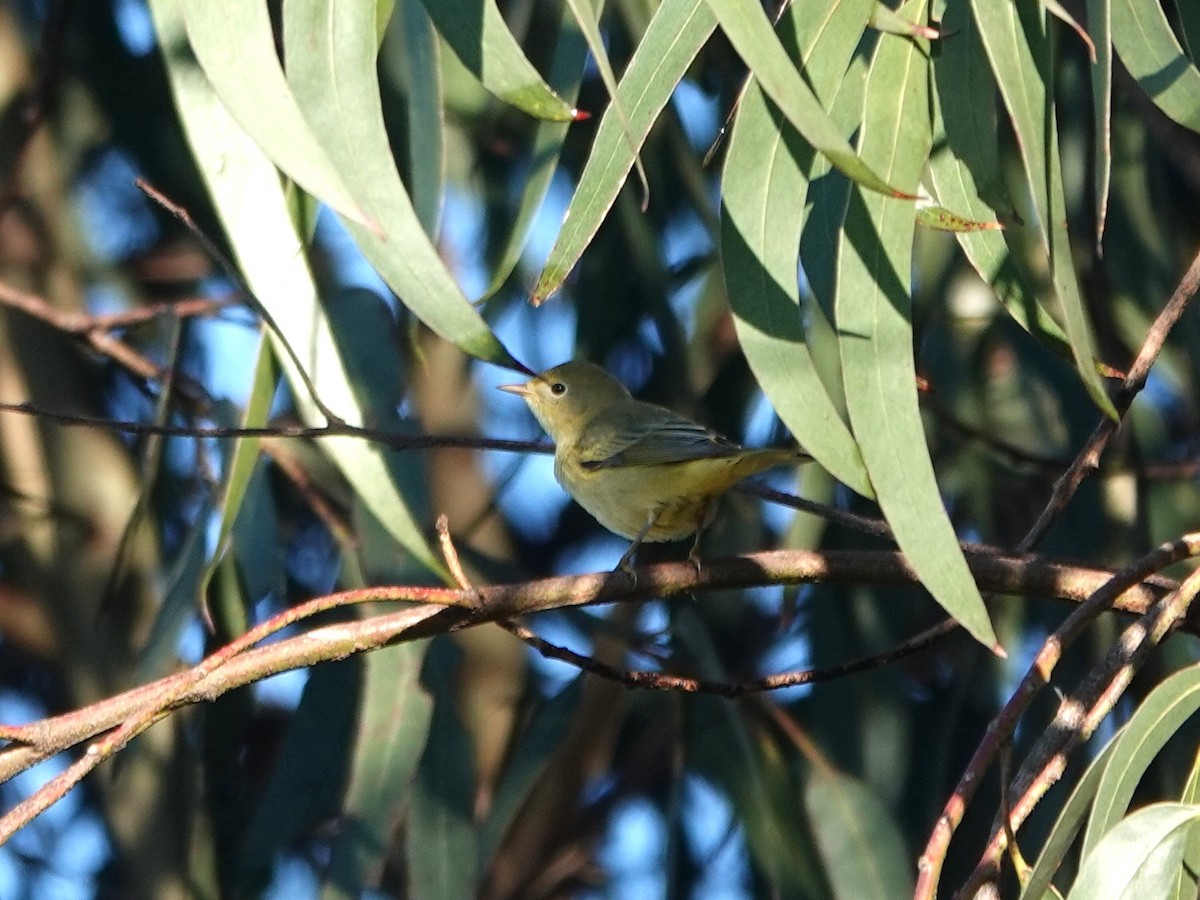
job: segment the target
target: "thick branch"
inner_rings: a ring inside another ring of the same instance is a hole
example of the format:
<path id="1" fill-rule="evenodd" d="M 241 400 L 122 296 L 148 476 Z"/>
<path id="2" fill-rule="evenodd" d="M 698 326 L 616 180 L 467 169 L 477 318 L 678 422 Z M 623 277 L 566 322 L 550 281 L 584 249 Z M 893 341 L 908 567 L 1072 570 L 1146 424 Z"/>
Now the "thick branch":
<path id="1" fill-rule="evenodd" d="M 761 553 L 710 563 L 699 574 L 690 563 L 666 563 L 638 569 L 636 586 L 624 573 L 592 574 L 462 590 L 434 587 L 387 587 L 348 592 L 310 602 L 321 610 L 351 603 L 409 601 L 420 605 L 363 620 L 316 628 L 300 636 L 247 650 L 195 681 L 195 668 L 145 685 L 71 713 L 4 732 L 29 743 L 8 745 L 0 754 L 0 782 L 36 762 L 110 729 L 164 696 L 171 696 L 169 709 L 214 699 L 229 691 L 280 672 L 480 624 L 558 608 L 608 602 L 625 602 L 763 585 L 826 582 L 916 585 L 916 576 L 898 552 L 821 552 L 789 550 Z M 1044 561 L 971 554 L 967 557 L 974 576 L 984 591 L 1049 597 L 1080 603 L 1111 579 L 1111 573 Z M 1152 605 L 1159 593 L 1139 585 L 1119 595 L 1113 608 L 1140 614 Z"/>

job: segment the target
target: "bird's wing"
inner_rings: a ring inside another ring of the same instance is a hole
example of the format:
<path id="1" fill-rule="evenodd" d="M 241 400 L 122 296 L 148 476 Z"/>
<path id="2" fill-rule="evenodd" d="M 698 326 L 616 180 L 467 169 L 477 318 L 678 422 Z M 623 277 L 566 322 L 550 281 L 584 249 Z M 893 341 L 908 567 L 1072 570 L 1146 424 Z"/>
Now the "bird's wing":
<path id="1" fill-rule="evenodd" d="M 583 468 L 593 470 L 614 467 L 661 465 L 698 459 L 727 456 L 740 452 L 739 446 L 694 422 L 665 410 L 648 411 L 636 409 L 618 414 L 606 414 L 589 424 L 580 442 Z"/>

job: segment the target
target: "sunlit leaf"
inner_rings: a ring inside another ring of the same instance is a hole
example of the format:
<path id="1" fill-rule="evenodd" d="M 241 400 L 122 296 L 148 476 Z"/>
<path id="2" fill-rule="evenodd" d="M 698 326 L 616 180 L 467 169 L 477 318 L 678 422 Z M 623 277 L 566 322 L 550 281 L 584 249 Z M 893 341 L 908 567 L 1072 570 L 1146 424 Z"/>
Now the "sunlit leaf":
<path id="1" fill-rule="evenodd" d="M 854 150 L 828 115 L 786 54 L 760 4 L 754 0 L 708 0 L 722 30 L 759 81 L 764 91 L 779 107 L 789 121 L 814 148 L 829 158 L 833 165 L 857 183 L 871 190 L 894 196 L 912 197 L 911 193 L 898 190 L 877 174 Z"/>
<path id="2" fill-rule="evenodd" d="M 1019 10 L 1012 4 L 998 4 L 973 0 L 974 14 L 1002 96 L 1016 131 L 1024 167 L 1039 214 L 1038 232 L 1050 266 L 1052 281 L 1078 372 L 1094 402 L 1104 413 L 1115 417 L 1116 411 L 1095 368 L 1096 351 L 1076 274 L 1068 233 L 1057 129 L 1053 116 L 1053 95 L 1049 88 L 1050 40 L 1044 13 L 1040 7 Z"/>
<path id="3" fill-rule="evenodd" d="M 250 135 L 276 165 L 314 195 L 363 225 L 373 226 L 372 218 L 352 199 L 338 169 L 325 153 L 307 120 L 301 112 L 284 77 L 275 48 L 274 37 L 266 4 L 236 0 L 177 0 L 186 19 L 187 37 L 199 63 L 225 107 L 246 133 Z M 168 55 L 178 56 L 183 48 L 167 46 Z"/>
<path id="4" fill-rule="evenodd" d="M 805 341 L 796 275 L 809 175 L 816 158 L 812 150 L 752 81 L 741 99 L 729 143 L 722 184 L 722 252 L 723 270 L 740 343 L 760 384 L 785 423 L 807 451 L 840 480 L 868 497 L 872 491 L 852 436 L 819 377 Z M 835 57 L 826 71 L 843 70 L 861 33 L 850 28 L 818 31 L 823 41 L 810 50 Z M 826 22 L 833 17 L 810 8 L 805 15 Z M 829 13 L 853 4 L 829 2 Z"/>
<path id="5" fill-rule="evenodd" d="M 1082 853 L 1086 856 L 1095 850 L 1113 826 L 1124 816 L 1145 773 L 1160 750 L 1200 708 L 1200 667 L 1193 666 L 1176 673 L 1156 687 L 1139 706 L 1114 743 L 1114 749 L 1100 785 L 1084 837 Z"/>
<path id="6" fill-rule="evenodd" d="M 1083 857 L 1079 874 L 1067 900 L 1140 900 L 1144 898 L 1166 897 L 1176 884 L 1188 839 L 1200 820 L 1200 805 L 1161 803 L 1145 807 L 1117 824 L 1092 851 Z"/>
<path id="7" fill-rule="evenodd" d="M 302 108 L 321 133 L 330 157 L 347 173 L 353 195 L 381 226 L 378 235 L 348 220 L 347 224 L 363 251 L 404 304 L 437 333 L 473 357 L 520 369 L 460 290 L 421 225 L 396 170 L 384 124 L 375 67 L 374 17 L 369 5 L 336 3 L 331 0 L 298 0 L 285 5 L 284 46 L 293 48 L 287 74 Z"/>
<path id="8" fill-rule="evenodd" d="M 940 36 L 938 29 L 924 24 L 915 22 L 900 15 L 883 3 L 876 0 L 873 6 L 869 23 L 872 28 L 885 33 L 926 38 L 930 40 L 937 40 Z"/>
<path id="9" fill-rule="evenodd" d="M 528 60 L 506 24 L 494 0 L 423 0 L 439 32 L 466 68 L 474 74 L 488 91 L 501 100 L 538 118 L 567 121 L 575 118 L 575 109 L 552 91 Z M 354 3 L 341 6 L 361 6 L 366 4 Z"/>
<path id="10" fill-rule="evenodd" d="M 410 193 L 414 210 L 427 236 L 433 239 L 437 236 L 442 200 L 441 193 L 445 175 L 440 47 L 433 25 L 421 0 L 401 0 L 398 12 L 390 22 L 397 46 L 384 45 L 382 64 L 393 64 L 397 70 L 397 78 L 406 94 L 407 139 Z"/>
<path id="11" fill-rule="evenodd" d="M 1019 900 L 1042 900 L 1060 866 L 1070 850 L 1090 808 L 1113 751 L 1113 742 L 1110 741 L 1088 767 L 1073 789 L 1070 796 L 1062 806 L 1048 836 L 1043 843 L 1037 859 L 1022 888 Z"/>
<path id="12" fill-rule="evenodd" d="M 530 168 L 519 206 L 512 221 L 508 239 L 496 262 L 485 296 L 490 296 L 500 289 L 513 271 L 528 240 L 536 216 L 549 191 L 569 125 L 551 121 L 542 121 L 537 124 L 529 152 Z M 584 73 L 584 67 L 587 57 L 587 44 L 570 10 L 564 7 L 548 79 L 552 87 L 569 102 L 575 102 Z M 594 0 L 594 14 L 599 19 L 605 0 Z"/>
<path id="13" fill-rule="evenodd" d="M 348 421 L 363 421 L 358 403 L 317 298 L 316 289 L 290 217 L 286 197 L 271 163 L 225 111 L 198 68 L 191 62 L 182 43 L 183 21 L 173 0 L 155 0 L 151 7 L 164 46 L 178 48 L 167 56 L 167 67 L 183 126 L 246 281 L 275 322 L 287 344 L 303 351 L 302 361 L 323 402 Z M 381 450 L 367 442 L 345 437 L 324 439 L 322 445 L 378 519 L 385 523 L 398 542 L 435 573 L 443 570 L 440 560 L 429 546 L 394 483 Z M 311 422 L 322 418 L 305 391 L 296 392 L 296 402 Z M 299 383 L 292 361 L 284 356 L 284 366 L 294 383 Z M 370 39 L 374 44 L 374 24 L 372 8 Z"/>
<path id="14" fill-rule="evenodd" d="M 677 84 L 715 28 L 715 21 L 704 0 L 666 0 L 659 6 L 622 77 L 617 96 L 626 121 L 623 125 L 611 105 L 602 119 L 589 156 L 559 234 L 530 300 L 537 305 L 559 288 L 598 229 L 624 183 L 634 159 L 634 151 L 639 148 Z M 628 139 L 629 132 L 634 136 L 633 147 Z"/>
<path id="15" fill-rule="evenodd" d="M 1112 41 L 1118 56 L 1143 90 L 1165 114 L 1181 125 L 1200 133 L 1200 72 L 1188 58 L 1171 28 L 1159 0 L 1111 0 Z"/>
<path id="16" fill-rule="evenodd" d="M 979 641 L 992 648 L 996 641 L 983 601 L 968 569 L 941 498 L 926 442 L 917 398 L 911 312 L 910 277 L 915 219 L 914 204 L 856 187 L 852 190 L 839 249 L 836 317 L 850 419 L 878 499 L 899 544 L 933 597 Z M 915 190 L 932 143 L 927 49 L 914 40 L 884 35 L 871 65 L 865 106 L 868 123 L 858 148 L 864 160 L 879 167 L 887 181 Z M 915 0 L 900 10 L 915 17 L 925 8 L 922 0 Z"/>
<path id="17" fill-rule="evenodd" d="M 943 206 L 932 204 L 918 204 L 916 216 L 917 223 L 927 228 L 955 233 L 967 233 L 1002 229 L 1003 225 L 997 220 L 980 221 L 967 218 Z"/>
<path id="18" fill-rule="evenodd" d="M 599 28 L 598 17 L 584 0 L 565 0 L 587 43 L 588 47 L 610 97 L 610 110 L 622 128 L 631 150 L 643 195 L 643 209 L 648 203 L 649 189 L 645 169 L 638 153 L 641 140 L 634 133 L 622 107 L 616 77 L 612 69 Z"/>

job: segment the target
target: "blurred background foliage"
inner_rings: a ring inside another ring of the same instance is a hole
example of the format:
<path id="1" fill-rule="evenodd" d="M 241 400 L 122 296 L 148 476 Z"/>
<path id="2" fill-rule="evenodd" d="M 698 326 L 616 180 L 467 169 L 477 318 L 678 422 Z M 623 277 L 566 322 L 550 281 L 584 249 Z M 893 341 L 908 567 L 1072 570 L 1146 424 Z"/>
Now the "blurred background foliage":
<path id="1" fill-rule="evenodd" d="M 528 303 L 584 171 L 610 96 L 570 9 L 541 0 L 507 0 L 500 9 L 523 54 L 587 121 L 541 121 L 482 87 L 510 72 L 470 40 L 489 4 L 378 2 L 378 89 L 391 152 L 417 219 L 482 323 L 469 338 L 470 308 L 395 287 L 423 253 L 410 235 L 385 241 L 334 199 L 382 190 L 374 152 L 325 123 L 327 206 L 217 127 L 223 113 L 189 108 L 207 149 L 180 122 L 202 79 L 182 31 L 182 10 L 228 25 L 223 66 L 240 62 L 237 10 L 256 2 L 0 1 L 0 399 L 58 412 L 184 426 L 312 419 L 317 413 L 294 368 L 305 366 L 323 403 L 368 425 L 406 433 L 538 438 L 527 411 L 493 386 L 519 378 L 501 367 L 508 353 L 535 371 L 576 355 L 602 362 L 642 397 L 674 407 L 749 445 L 788 439 L 773 409 L 792 404 L 785 368 L 764 397 L 731 314 L 721 212 L 728 120 L 743 95 L 747 68 L 719 28 L 690 62 L 640 149 L 648 190 L 629 178 L 560 290 L 537 309 Z M 985 727 L 1067 607 L 1039 598 L 997 598 L 989 607 L 1007 661 L 961 632 L 883 669 L 742 700 L 627 689 L 544 659 L 492 625 L 282 675 L 171 717 L 0 849 L 0 896 L 891 897 L 912 893 L 914 860 Z M 284 607 L 343 586 L 438 582 L 432 519 L 444 512 L 474 578 L 492 583 L 611 568 L 623 548 L 554 486 L 547 456 L 451 448 L 398 453 L 352 441 L 168 439 L 8 414 L 0 416 L 0 721 L 17 723 L 79 706 L 173 670 Z M 979 188 L 1006 229 L 1009 268 L 989 286 L 972 266 L 955 234 L 918 227 L 911 247 L 912 329 L 923 425 L 941 497 L 959 538 L 1015 548 L 1101 413 L 1084 384 L 1097 370 L 1052 336 L 1024 331 L 995 296 L 1043 303 L 1054 275 L 1038 245 L 1038 192 L 1022 172 L 1020 128 L 986 80 L 970 113 L 992 123 L 995 184 Z M 1080 36 L 1032 2 L 1016 3 L 1027 31 L 1046 29 L 1042 75 L 1056 104 L 1069 256 L 1054 263 L 1076 274 L 1098 361 L 1124 370 L 1200 239 L 1200 95 L 1148 96 L 1146 74 L 1113 64 L 1110 155 L 1097 147 L 1096 69 Z M 541 614 L 528 624 L 549 639 L 614 665 L 729 680 L 845 662 L 895 645 L 946 615 L 923 590 L 826 583 Z M 1197 322 L 1181 321 L 1108 453 L 1038 551 L 1116 568 L 1197 522 Z M 818 159 L 794 205 L 833 228 L 798 227 L 785 195 L 764 230 L 793 236 L 790 287 L 818 374 L 844 419 L 830 285 L 845 275 L 835 244 L 850 182 Z M 885 546 L 847 528 L 733 495 L 704 543 L 707 557 L 780 546 L 843 551 Z M 866 69 L 882 47 L 930 45 L 854 23 L 843 63 L 826 87 L 804 73 L 849 140 L 858 137 Z M 958 23 L 929 52 L 935 79 L 973 81 L 989 69 L 964 0 L 903 8 L 912 21 Z M 645 0 L 594 4 L 611 67 L 623 73 L 660 8 Z M 1000 805 L 993 772 L 952 844 L 941 884 L 952 890 L 972 870 Z M 1186 725 L 1141 780 L 1141 800 L 1175 797 L 1194 780 L 1195 732 Z M 815 500 L 877 515 L 872 503 L 814 465 L 771 482 Z M 1117 712 L 1126 718 L 1158 682 L 1195 659 L 1195 638 L 1177 636 L 1149 660 Z M 317 49 L 285 61 L 307 114 L 338 105 Z M 1122 623 L 1110 616 L 1063 660 L 1054 681 L 1069 690 L 1109 648 Z M 185 209 L 243 273 L 235 280 L 190 233 L 133 185 L 139 175 Z M 242 101 L 268 132 L 283 120 L 269 78 L 241 80 Z M 812 30 L 817 4 L 796 0 L 778 28 L 792 57 Z M 1162 11 L 1187 54 L 1200 36 L 1193 4 L 1167 0 Z M 0 787 L 6 809 L 67 763 L 54 759 Z M 289 22 L 304 23 L 319 3 L 267 4 L 281 54 Z M 1018 759 L 1039 735 L 1057 704 L 1042 697 L 1014 740 Z M 1030 858 L 1063 804 L 1053 793 L 1021 835 Z M 1109 55 L 1098 21 L 1108 3 L 1064 4 Z M 800 137 L 788 131 L 787 152 L 814 162 Z M 679 558 L 681 549 L 650 547 L 641 559 Z M 927 133 L 935 159 L 955 142 Z M 264 341 L 263 305 L 279 328 Z"/>

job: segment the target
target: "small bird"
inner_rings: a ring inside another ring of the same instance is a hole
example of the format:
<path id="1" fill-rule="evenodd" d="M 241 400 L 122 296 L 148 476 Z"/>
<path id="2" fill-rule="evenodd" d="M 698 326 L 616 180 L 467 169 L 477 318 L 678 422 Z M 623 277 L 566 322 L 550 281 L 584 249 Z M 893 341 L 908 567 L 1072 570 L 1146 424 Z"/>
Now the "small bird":
<path id="1" fill-rule="evenodd" d="M 575 360 L 552 368 L 521 384 L 501 385 L 499 389 L 522 396 L 555 445 L 555 476 L 564 489 L 608 530 L 633 541 L 617 566 L 632 575 L 631 560 L 640 543 L 678 540 L 694 534 L 696 539 L 688 557 L 699 570 L 699 536 L 714 516 L 719 497 L 740 480 L 777 466 L 810 458 L 797 449 L 747 449 L 666 408 L 634 399 L 624 385 L 596 364 Z"/>

